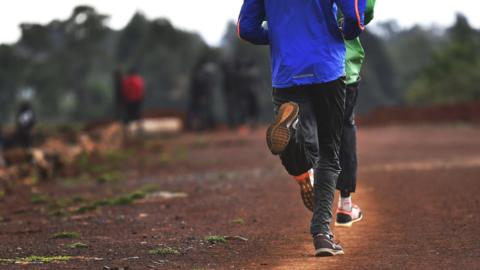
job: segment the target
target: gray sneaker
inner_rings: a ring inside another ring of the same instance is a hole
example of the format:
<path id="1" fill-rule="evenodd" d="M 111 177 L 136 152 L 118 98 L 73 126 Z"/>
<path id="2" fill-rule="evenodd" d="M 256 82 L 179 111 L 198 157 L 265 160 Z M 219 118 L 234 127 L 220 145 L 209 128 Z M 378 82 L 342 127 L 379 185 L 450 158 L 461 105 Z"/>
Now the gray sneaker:
<path id="1" fill-rule="evenodd" d="M 343 249 L 341 246 L 333 241 L 333 236 L 329 235 L 321 234 L 317 234 L 313 239 L 315 250 L 315 256 L 320 257 L 342 255 L 344 254 Z"/>

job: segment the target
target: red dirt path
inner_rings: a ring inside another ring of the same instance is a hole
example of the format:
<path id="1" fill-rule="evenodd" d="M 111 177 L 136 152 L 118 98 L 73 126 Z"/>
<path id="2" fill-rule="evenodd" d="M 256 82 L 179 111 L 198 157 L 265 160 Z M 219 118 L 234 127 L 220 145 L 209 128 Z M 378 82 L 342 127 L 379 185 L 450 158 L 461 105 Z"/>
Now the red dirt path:
<path id="1" fill-rule="evenodd" d="M 145 149 L 126 161 L 120 182 L 100 185 L 94 182 L 76 183 L 70 185 L 49 183 L 35 187 L 37 191 L 55 198 L 81 196 L 94 199 L 130 191 L 149 183 L 157 184 L 162 190 L 187 192 L 188 198 L 137 201 L 132 205 L 104 207 L 95 212 L 58 218 L 49 216 L 45 205 L 31 204 L 29 190 L 20 189 L 0 202 L 0 217 L 7 220 L 0 224 L 0 258 L 14 258 L 35 255 L 66 255 L 79 257 L 66 263 L 26 265 L 0 265 L 0 269 L 101 269 L 105 266 L 140 269 L 480 269 L 480 196 L 480 128 L 443 126 L 439 127 L 398 127 L 361 129 L 359 135 L 360 161 L 359 190 L 353 199 L 365 210 L 365 219 L 350 229 L 334 230 L 343 245 L 346 255 L 332 258 L 312 258 L 311 238 L 308 234 L 309 214 L 302 205 L 296 184 L 285 174 L 278 161 L 267 152 L 262 131 L 240 137 L 232 133 L 185 135 L 175 138 L 150 140 Z M 244 236 L 249 241 L 231 240 L 226 244 L 209 245 L 204 239 L 208 235 Z M 179 250 L 182 254 L 164 256 L 148 254 L 150 249 L 167 246 Z M 68 240 L 51 239 L 52 235 L 61 231 L 75 231 L 81 234 L 80 239 Z M 90 245 L 85 249 L 72 249 L 67 246 L 74 242 L 81 242 Z M 246 224 L 236 224 L 231 221 L 242 217 Z"/>

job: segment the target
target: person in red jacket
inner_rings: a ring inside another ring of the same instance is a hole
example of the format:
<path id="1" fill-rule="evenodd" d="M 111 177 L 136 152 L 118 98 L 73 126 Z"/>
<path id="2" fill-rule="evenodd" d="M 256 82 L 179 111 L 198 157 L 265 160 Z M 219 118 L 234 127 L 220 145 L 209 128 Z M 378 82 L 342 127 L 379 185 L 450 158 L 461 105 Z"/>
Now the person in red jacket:
<path id="1" fill-rule="evenodd" d="M 122 93 L 123 99 L 125 106 L 125 114 L 124 123 L 127 125 L 131 124 L 133 121 L 137 121 L 140 129 L 142 127 L 140 122 L 141 118 L 141 111 L 144 98 L 145 94 L 145 85 L 144 80 L 141 75 L 139 75 L 136 69 L 133 67 L 123 79 L 122 84 Z"/>

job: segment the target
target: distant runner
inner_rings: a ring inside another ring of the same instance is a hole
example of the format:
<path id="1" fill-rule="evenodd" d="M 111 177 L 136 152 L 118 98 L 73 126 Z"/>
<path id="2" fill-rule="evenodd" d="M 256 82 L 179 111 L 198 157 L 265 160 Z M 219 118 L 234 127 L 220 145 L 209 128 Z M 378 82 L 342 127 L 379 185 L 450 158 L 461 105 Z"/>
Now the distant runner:
<path id="1" fill-rule="evenodd" d="M 137 131 L 141 130 L 141 121 L 142 105 L 144 100 L 145 92 L 145 84 L 142 76 L 140 76 L 135 68 L 132 68 L 124 78 L 122 85 L 123 100 L 125 105 L 125 116 L 124 121 L 127 126 L 135 121 L 138 123 Z"/>
<path id="2" fill-rule="evenodd" d="M 24 101 L 19 107 L 16 116 L 16 124 L 15 141 L 20 147 L 27 148 L 31 148 L 33 143 L 33 137 L 32 133 L 35 125 L 36 119 L 34 111 L 32 106 L 29 101 Z"/>
<path id="3" fill-rule="evenodd" d="M 364 29 L 365 0 L 335 0 L 331 1 L 313 0 L 245 0 L 240 13 L 237 30 L 239 37 L 255 44 L 270 45 L 272 60 L 273 101 L 277 117 L 267 132 L 267 144 L 273 154 L 279 155 L 285 168 L 300 184 L 303 196 L 312 192 L 309 169 L 314 167 L 314 189 L 315 201 L 313 207 L 314 211 L 310 229 L 313 239 L 316 256 L 332 256 L 344 253 L 342 247 L 335 242 L 329 226 L 332 218 L 332 208 L 337 180 L 340 173 L 340 148 L 345 110 L 345 49 L 344 39 L 356 39 Z M 337 25 L 337 5 L 344 16 L 342 30 Z M 268 26 L 264 24 L 268 17 Z"/>
<path id="4" fill-rule="evenodd" d="M 202 60 L 197 64 L 192 73 L 190 88 L 190 98 L 188 112 L 188 125 L 190 129 L 199 131 L 213 129 L 216 124 L 214 112 L 214 90 L 215 88 L 214 75 L 217 69 L 216 64 L 212 61 L 208 61 Z"/>

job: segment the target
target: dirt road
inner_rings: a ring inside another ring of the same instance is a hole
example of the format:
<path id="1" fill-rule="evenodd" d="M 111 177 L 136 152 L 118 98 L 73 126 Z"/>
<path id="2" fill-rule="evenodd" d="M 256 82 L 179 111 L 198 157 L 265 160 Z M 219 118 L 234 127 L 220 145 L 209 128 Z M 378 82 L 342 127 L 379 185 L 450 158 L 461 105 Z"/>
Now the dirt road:
<path id="1" fill-rule="evenodd" d="M 353 199 L 365 210 L 365 219 L 350 229 L 339 229 L 334 231 L 344 247 L 346 255 L 332 258 L 313 258 L 308 228 L 310 215 L 302 205 L 297 186 L 284 172 L 278 161 L 267 152 L 262 131 L 240 137 L 232 133 L 193 135 L 148 140 L 142 149 L 133 151 L 121 164 L 117 181 L 96 181 L 84 177 L 80 179 L 61 179 L 54 183 L 42 184 L 29 190 L 20 189 L 0 202 L 0 269 L 122 269 L 244 269 L 480 269 L 480 128 L 444 126 L 440 127 L 398 127 L 361 129 L 359 135 L 360 167 L 359 190 Z M 54 260 L 41 264 L 18 264 L 39 260 Z M 137 195 L 126 201 L 118 200 L 135 191 Z M 100 198 L 113 198 L 109 203 Z"/>

